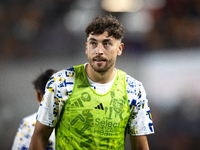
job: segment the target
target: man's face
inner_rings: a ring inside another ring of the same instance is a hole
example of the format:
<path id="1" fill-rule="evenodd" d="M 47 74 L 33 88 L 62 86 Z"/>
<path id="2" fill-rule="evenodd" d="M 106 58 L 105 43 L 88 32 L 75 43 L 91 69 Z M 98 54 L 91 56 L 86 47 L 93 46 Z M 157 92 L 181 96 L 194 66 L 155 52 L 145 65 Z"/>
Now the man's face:
<path id="1" fill-rule="evenodd" d="M 92 35 L 91 33 L 87 39 L 86 46 L 86 53 L 90 65 L 96 72 L 101 73 L 108 71 L 111 67 L 112 68 L 114 69 L 117 55 L 120 56 L 122 52 L 123 48 L 123 43 L 120 42 L 120 40 L 118 40 L 113 37 L 111 37 L 109 36 L 107 31 L 100 35 Z"/>

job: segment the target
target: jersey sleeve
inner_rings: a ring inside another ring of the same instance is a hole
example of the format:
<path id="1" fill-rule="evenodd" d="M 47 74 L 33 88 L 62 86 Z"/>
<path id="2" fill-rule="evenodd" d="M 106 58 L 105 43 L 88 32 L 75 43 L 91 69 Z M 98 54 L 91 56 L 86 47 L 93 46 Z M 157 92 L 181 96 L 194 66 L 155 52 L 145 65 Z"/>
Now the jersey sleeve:
<path id="1" fill-rule="evenodd" d="M 61 71 L 59 74 L 59 72 L 55 74 L 49 79 L 49 80 L 46 85 L 45 92 L 42 100 L 39 107 L 38 112 L 37 120 L 41 123 L 47 126 L 51 127 L 55 127 L 55 126 L 59 119 L 64 103 L 61 91 L 60 84 L 62 81 L 63 80 Z"/>
<path id="2" fill-rule="evenodd" d="M 127 84 L 128 82 L 127 89 L 128 99 L 129 101 L 131 113 L 128 124 L 128 133 L 133 136 L 142 135 L 153 134 L 154 132 L 153 123 L 151 114 L 148 100 L 145 89 L 144 88 L 142 83 L 136 80 L 129 76 L 127 78 Z"/>

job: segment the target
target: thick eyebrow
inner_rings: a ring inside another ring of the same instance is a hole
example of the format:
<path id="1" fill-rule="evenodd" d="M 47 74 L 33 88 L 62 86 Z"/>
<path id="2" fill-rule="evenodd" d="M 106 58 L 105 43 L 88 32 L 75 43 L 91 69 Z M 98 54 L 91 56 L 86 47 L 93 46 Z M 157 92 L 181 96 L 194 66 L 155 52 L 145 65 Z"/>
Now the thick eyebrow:
<path id="1" fill-rule="evenodd" d="M 103 42 L 107 42 L 112 41 L 111 39 L 104 39 Z M 98 40 L 94 38 L 90 38 L 89 41 L 96 41 Z"/>
<path id="2" fill-rule="evenodd" d="M 112 41 L 111 39 L 104 39 L 103 42 L 107 42 Z"/>
<path id="3" fill-rule="evenodd" d="M 89 41 L 98 41 L 94 38 L 90 38 Z"/>

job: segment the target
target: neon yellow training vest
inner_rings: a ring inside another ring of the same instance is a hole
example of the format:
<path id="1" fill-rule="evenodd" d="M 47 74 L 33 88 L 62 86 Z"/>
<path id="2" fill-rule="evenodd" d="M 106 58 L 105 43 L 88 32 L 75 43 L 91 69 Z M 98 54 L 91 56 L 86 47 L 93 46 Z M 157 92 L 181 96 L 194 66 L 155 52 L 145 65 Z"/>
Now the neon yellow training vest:
<path id="1" fill-rule="evenodd" d="M 56 128 L 56 149 L 59 150 L 120 150 L 124 150 L 125 133 L 125 129 L 130 115 L 130 110 L 127 97 L 125 77 L 125 72 L 118 70 L 116 78 L 112 87 L 109 92 L 103 95 L 97 94 L 90 86 L 88 82 L 84 68 L 84 65 L 74 66 L 75 70 L 75 81 L 73 91 L 70 97 L 65 104 L 63 110 L 60 120 Z"/>

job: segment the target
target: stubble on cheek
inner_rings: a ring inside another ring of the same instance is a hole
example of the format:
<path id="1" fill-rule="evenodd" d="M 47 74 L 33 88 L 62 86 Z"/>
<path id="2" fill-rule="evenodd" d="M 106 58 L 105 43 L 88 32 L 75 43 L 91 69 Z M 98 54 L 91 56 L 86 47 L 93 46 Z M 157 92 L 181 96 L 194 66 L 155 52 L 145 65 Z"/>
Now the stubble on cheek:
<path id="1" fill-rule="evenodd" d="M 93 69 L 95 71 L 101 73 L 108 71 L 114 64 L 115 63 L 113 59 L 112 59 L 108 61 L 104 61 L 107 63 L 105 65 L 99 64 L 97 63 L 95 66 L 95 61 L 93 59 L 89 58 L 88 57 L 88 61 L 90 65 Z"/>

